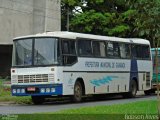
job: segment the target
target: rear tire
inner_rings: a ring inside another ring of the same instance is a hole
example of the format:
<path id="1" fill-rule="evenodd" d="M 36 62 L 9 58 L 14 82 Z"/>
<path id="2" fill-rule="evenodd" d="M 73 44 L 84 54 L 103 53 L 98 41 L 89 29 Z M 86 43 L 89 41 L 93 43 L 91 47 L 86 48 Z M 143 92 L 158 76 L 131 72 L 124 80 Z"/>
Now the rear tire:
<path id="1" fill-rule="evenodd" d="M 138 89 L 137 84 L 135 80 L 131 80 L 130 85 L 130 90 L 128 94 L 129 99 L 130 98 L 132 98 L 136 97 L 136 94 Z"/>
<path id="2" fill-rule="evenodd" d="M 123 98 L 132 98 L 136 97 L 136 94 L 138 89 L 137 84 L 135 80 L 132 80 L 130 83 L 130 88 L 129 92 L 121 94 L 123 95 Z"/>
<path id="3" fill-rule="evenodd" d="M 81 102 L 82 100 L 82 86 L 80 82 L 78 81 L 76 81 L 74 88 L 74 95 L 72 96 L 72 100 L 75 102 Z"/>
<path id="4" fill-rule="evenodd" d="M 41 96 L 32 96 L 32 102 L 36 105 L 38 105 L 42 104 L 45 100 L 45 98 Z"/>

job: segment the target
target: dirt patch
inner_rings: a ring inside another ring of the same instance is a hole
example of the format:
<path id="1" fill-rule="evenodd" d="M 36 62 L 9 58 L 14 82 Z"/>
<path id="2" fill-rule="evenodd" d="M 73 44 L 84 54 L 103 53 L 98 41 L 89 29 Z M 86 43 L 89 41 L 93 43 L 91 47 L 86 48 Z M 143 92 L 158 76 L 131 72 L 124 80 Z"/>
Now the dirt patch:
<path id="1" fill-rule="evenodd" d="M 0 106 L 4 106 L 15 105 L 16 103 L 12 101 L 8 101 L 6 102 L 0 102 Z"/>

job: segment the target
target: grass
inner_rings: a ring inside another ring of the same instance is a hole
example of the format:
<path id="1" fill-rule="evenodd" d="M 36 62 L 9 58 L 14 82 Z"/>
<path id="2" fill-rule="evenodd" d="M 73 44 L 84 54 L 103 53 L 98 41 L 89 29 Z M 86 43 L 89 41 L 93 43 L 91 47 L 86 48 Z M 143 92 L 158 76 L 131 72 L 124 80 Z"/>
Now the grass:
<path id="1" fill-rule="evenodd" d="M 42 119 L 49 120 L 76 120 L 108 120 L 128 120 L 130 119 L 125 116 L 130 115 L 137 117 L 137 116 L 142 118 L 143 120 L 144 118 L 144 117 L 148 116 L 152 117 L 152 120 L 156 119 L 158 114 L 157 109 L 157 104 L 158 104 L 156 100 L 149 100 L 151 101 L 146 101 L 136 102 L 124 104 L 109 105 L 90 107 L 85 107 L 77 109 L 62 110 L 57 112 L 44 113 L 34 114 L 24 115 L 26 114 L 20 115 L 18 115 L 19 120 L 44 120 Z M 136 119 L 131 118 L 134 120 Z"/>
<path id="2" fill-rule="evenodd" d="M 158 114 L 157 107 L 158 102 L 155 100 L 151 100 L 153 101 L 144 101 L 131 103 L 123 104 L 110 105 L 104 106 L 88 107 L 87 107 L 76 109 L 65 110 L 61 111 L 55 113 L 57 114 Z"/>
<path id="3" fill-rule="evenodd" d="M 18 104 L 32 104 L 31 97 L 26 96 L 28 97 L 20 97 L 12 96 L 11 93 L 11 88 L 8 86 L 4 86 L 3 81 L 4 83 L 4 79 L 0 79 L 0 102 L 12 102 Z"/>

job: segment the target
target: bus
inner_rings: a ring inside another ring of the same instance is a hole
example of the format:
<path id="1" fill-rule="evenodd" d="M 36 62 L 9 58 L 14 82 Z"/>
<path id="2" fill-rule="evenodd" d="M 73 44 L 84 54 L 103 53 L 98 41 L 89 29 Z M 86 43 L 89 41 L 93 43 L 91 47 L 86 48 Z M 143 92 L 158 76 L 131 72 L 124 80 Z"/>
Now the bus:
<path id="1" fill-rule="evenodd" d="M 84 96 L 91 95 L 117 93 L 121 93 L 125 97 L 135 97 L 138 90 L 139 91 L 145 91 L 151 89 L 152 69 L 152 60 L 150 48 L 150 44 L 148 40 L 140 39 L 131 39 L 114 37 L 95 35 L 63 31 L 58 32 L 47 32 L 39 34 L 26 36 L 18 37 L 13 40 L 13 53 L 11 73 L 11 91 L 13 96 L 31 96 L 32 100 L 34 104 L 42 104 L 46 98 L 50 97 L 59 96 L 66 96 L 71 97 L 74 102 L 81 102 Z"/>
<path id="2" fill-rule="evenodd" d="M 156 60 L 155 62 L 156 58 L 156 54 L 155 56 L 156 52 L 157 49 L 157 53 L 158 65 L 158 84 L 160 81 L 160 48 L 155 49 L 157 48 L 151 48 L 152 55 L 153 67 L 153 72 L 152 83 L 151 81 L 152 85 L 151 88 L 152 86 L 151 90 L 148 91 L 147 94 L 148 95 L 152 93 L 156 93 L 154 92 L 156 91 L 158 86 L 157 87 L 156 73 Z"/>

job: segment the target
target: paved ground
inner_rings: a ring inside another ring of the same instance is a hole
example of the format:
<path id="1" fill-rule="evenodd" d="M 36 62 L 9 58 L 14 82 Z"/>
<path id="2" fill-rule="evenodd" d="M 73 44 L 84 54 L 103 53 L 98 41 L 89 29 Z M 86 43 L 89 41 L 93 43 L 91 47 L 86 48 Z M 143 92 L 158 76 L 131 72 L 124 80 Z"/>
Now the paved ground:
<path id="1" fill-rule="evenodd" d="M 21 105 L 5 104 L 1 104 L 0 109 L 0 114 L 23 114 L 21 113 L 30 114 L 28 113 L 50 112 L 62 110 L 67 109 L 71 109 L 83 107 L 96 106 L 101 105 L 105 105 L 120 104 L 133 102 L 138 101 L 150 100 L 154 100 L 158 98 L 154 95 L 150 96 L 144 96 L 143 94 L 139 94 L 136 98 L 128 99 L 122 99 L 122 97 L 118 96 L 110 97 L 106 98 L 108 99 L 102 100 L 97 101 L 99 100 L 94 101 L 92 100 L 88 100 L 82 103 L 74 104 L 70 102 L 52 102 L 46 103 L 42 105 Z"/>

